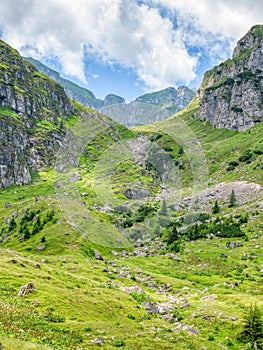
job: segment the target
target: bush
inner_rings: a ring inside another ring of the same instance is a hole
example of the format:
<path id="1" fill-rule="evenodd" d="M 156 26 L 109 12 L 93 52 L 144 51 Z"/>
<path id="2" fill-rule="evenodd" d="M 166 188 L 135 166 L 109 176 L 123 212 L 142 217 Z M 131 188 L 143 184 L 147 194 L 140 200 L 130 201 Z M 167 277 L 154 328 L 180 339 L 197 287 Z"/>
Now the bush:
<path id="1" fill-rule="evenodd" d="M 244 232 L 242 231 L 240 227 L 241 223 L 235 223 L 232 218 L 228 218 L 230 219 L 223 221 L 225 222 L 220 222 L 220 219 L 217 220 L 217 219 L 210 223 L 205 223 L 198 225 L 196 224 L 192 226 L 185 232 L 185 236 L 190 240 L 195 240 L 205 238 L 210 234 L 212 234 L 218 237 L 227 238 L 241 237 L 245 237 L 246 236 Z"/>
<path id="2" fill-rule="evenodd" d="M 235 168 L 235 166 L 231 165 L 230 165 L 225 169 L 228 171 L 233 171 Z"/>
<path id="3" fill-rule="evenodd" d="M 144 294 L 139 294 L 135 292 L 134 291 L 131 295 L 137 302 L 141 303 L 147 301 L 147 296 Z"/>
<path id="4" fill-rule="evenodd" d="M 229 166 L 231 166 L 235 167 L 239 165 L 240 164 L 236 161 L 231 161 L 230 163 L 229 161 Z"/>
<path id="5" fill-rule="evenodd" d="M 252 157 L 252 155 L 251 150 L 248 150 L 244 152 L 242 156 L 239 157 L 239 161 L 242 162 L 248 162 Z"/>
<path id="6" fill-rule="evenodd" d="M 24 231 L 24 239 L 26 240 L 30 238 L 30 232 L 27 226 Z"/>
<path id="7" fill-rule="evenodd" d="M 125 346 L 125 342 L 123 340 L 117 339 L 111 344 L 115 347 L 120 347 Z"/>
<path id="8" fill-rule="evenodd" d="M 16 229 L 17 225 L 14 218 L 12 218 L 9 224 L 9 229 L 8 227 L 9 232 L 10 232 Z"/>
<path id="9" fill-rule="evenodd" d="M 179 241 L 176 241 L 172 243 L 168 246 L 169 251 L 173 252 L 174 253 L 179 253 L 182 249 L 182 247 Z"/>
<path id="10" fill-rule="evenodd" d="M 65 322 L 65 318 L 62 316 L 53 314 L 52 312 L 49 312 L 47 315 L 43 316 L 44 319 L 49 322 L 58 323 Z"/>

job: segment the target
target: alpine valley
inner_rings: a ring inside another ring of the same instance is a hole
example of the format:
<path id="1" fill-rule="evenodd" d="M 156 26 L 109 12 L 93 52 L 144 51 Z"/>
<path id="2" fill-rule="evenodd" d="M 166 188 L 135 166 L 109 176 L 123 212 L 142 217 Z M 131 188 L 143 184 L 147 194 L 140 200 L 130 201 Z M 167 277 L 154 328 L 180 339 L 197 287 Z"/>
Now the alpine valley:
<path id="1" fill-rule="evenodd" d="M 77 85 L 66 79 L 61 77 L 59 73 L 51 69 L 39 61 L 28 57 L 26 60 L 34 65 L 39 71 L 60 84 L 64 88 L 66 93 L 69 97 L 86 106 L 100 111 L 119 123 L 130 127 L 148 124 L 165 119 L 171 115 L 185 108 L 191 101 L 194 97 L 195 93 L 192 89 L 182 86 L 177 89 L 170 87 L 163 90 L 152 93 L 150 93 L 137 97 L 134 102 L 126 103 L 124 98 L 114 94 L 109 94 L 105 96 L 104 100 L 96 98 L 92 91 Z"/>
<path id="2" fill-rule="evenodd" d="M 260 332 L 252 339 L 240 336 L 244 318 L 251 305 L 263 309 L 263 258 L 262 254 L 263 226 L 263 25 L 255 25 L 237 44 L 231 58 L 206 72 L 197 94 L 185 87 L 171 88 L 141 96 L 128 105 L 121 97 L 109 94 L 104 101 L 96 99 L 92 92 L 67 81 L 46 67 L 45 74 L 39 70 L 39 62 L 22 58 L 18 52 L 0 40 L 0 330 L 0 349 L 127 349 L 193 349 L 197 350 L 240 349 L 263 349 Z M 81 104 L 69 88 L 81 95 Z"/>

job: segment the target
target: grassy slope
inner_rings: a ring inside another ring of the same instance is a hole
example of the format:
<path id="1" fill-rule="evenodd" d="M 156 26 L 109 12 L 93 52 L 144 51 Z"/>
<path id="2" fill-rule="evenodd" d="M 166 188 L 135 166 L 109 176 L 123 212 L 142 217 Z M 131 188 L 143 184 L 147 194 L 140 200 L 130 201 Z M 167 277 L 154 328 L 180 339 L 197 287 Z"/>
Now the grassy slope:
<path id="1" fill-rule="evenodd" d="M 179 262 L 164 256 L 146 257 L 135 257 L 128 259 L 116 258 L 103 251 L 105 257 L 116 262 L 118 272 L 121 265 L 129 269 L 131 278 L 116 278 L 116 273 L 108 274 L 102 271 L 110 262 L 97 261 L 80 253 L 77 236 L 64 225 L 58 230 L 56 236 L 50 229 L 50 236 L 46 230 L 47 246 L 46 251 L 37 253 L 21 247 L 20 253 L 9 249 L 1 249 L 0 259 L 1 263 L 1 300 L 0 304 L 2 329 L 0 333 L 15 337 L 20 349 L 29 349 L 29 345 L 20 339 L 48 344 L 54 349 L 97 348 L 92 341 L 101 337 L 105 342 L 104 349 L 113 349 L 124 341 L 126 349 L 198 349 L 202 346 L 211 349 L 218 349 L 220 343 L 230 349 L 241 349 L 236 337 L 245 306 L 255 301 L 262 307 L 262 289 L 260 267 L 263 263 L 259 248 L 262 244 L 262 214 L 245 227 L 251 239 L 247 242 L 242 241 L 244 246 L 231 251 L 226 247 L 227 239 L 202 240 L 186 244 L 185 249 L 181 254 Z M 148 316 L 136 298 L 121 291 L 118 287 L 136 285 L 141 286 L 152 301 L 168 301 L 161 293 L 157 294 L 136 280 L 140 269 L 160 286 L 170 283 L 171 293 L 180 302 L 174 312 L 184 325 L 192 325 L 200 334 L 193 336 L 183 331 L 177 335 L 176 325 L 171 324 L 155 316 Z M 38 290 L 28 297 L 20 298 L 16 296 L 20 287 L 32 280 Z M 2 341 L 8 350 L 17 348 L 8 341 L 5 336 Z M 64 236 L 67 232 L 67 249 L 63 249 Z M 219 258 L 222 253 L 227 254 L 227 259 Z M 40 239 L 42 232 L 35 236 L 36 241 Z M 188 303 L 188 307 L 182 309 L 180 305 Z M 36 263 L 40 264 L 40 270 L 34 267 Z M 38 301 L 38 307 L 32 305 L 34 301 Z M 244 283 L 235 286 L 239 280 Z M 34 247 L 34 240 L 29 244 Z"/>
<path id="2" fill-rule="evenodd" d="M 185 123 L 194 137 L 200 141 L 206 160 L 209 172 L 210 182 L 224 181 L 228 182 L 243 179 L 241 180 L 263 184 L 262 175 L 262 156 L 253 152 L 254 150 L 263 152 L 263 124 L 261 123 L 254 127 L 246 131 L 241 133 L 224 129 L 214 129 L 209 122 L 201 121 L 198 116 L 198 100 L 194 100 L 184 111 L 178 113 L 162 122 L 147 126 L 134 128 L 135 131 L 152 135 L 152 133 L 163 132 L 159 130 L 173 130 L 175 123 Z M 253 155 L 249 162 L 240 162 L 239 159 L 248 149 L 252 151 Z M 231 161 L 236 161 L 240 164 L 232 171 L 228 171 L 227 169 Z M 187 177 L 187 174 L 182 175 Z"/>
<path id="3" fill-rule="evenodd" d="M 262 213 L 258 213 L 254 204 L 254 213 L 243 227 L 249 238 L 247 242 L 242 240 L 243 246 L 230 251 L 226 246 L 229 239 L 198 240 L 193 243 L 187 242 L 178 262 L 164 256 L 120 258 L 112 256 L 109 249 L 85 243 L 66 221 L 59 211 L 58 204 L 54 197 L 53 172 L 41 172 L 37 182 L 27 186 L 4 189 L 0 192 L 1 222 L 5 228 L 5 218 L 10 218 L 13 212 L 19 213 L 17 222 L 25 209 L 41 209 L 40 214 L 41 220 L 53 206 L 59 223 L 47 224 L 41 231 L 24 242 L 19 244 L 16 232 L 2 244 L 0 252 L 1 272 L 0 286 L 1 290 L 1 340 L 6 349 L 34 349 L 34 342 L 45 344 L 54 349 L 87 349 L 97 348 L 93 341 L 100 338 L 105 342 L 102 348 L 111 349 L 118 347 L 126 349 L 198 349 L 202 348 L 217 349 L 223 345 L 229 349 L 240 349 L 241 345 L 236 339 L 244 309 L 253 301 L 263 306 L 260 267 L 263 263 L 259 248 L 262 244 Z M 216 130 L 192 117 L 194 111 L 190 110 L 186 114 L 181 116 L 201 139 L 206 155 L 213 154 L 215 159 L 206 158 L 214 181 L 221 179 L 228 181 L 240 179 L 239 171 L 248 181 L 251 175 L 246 173 L 246 169 L 250 169 L 251 165 L 241 164 L 232 173 L 226 170 L 228 161 L 238 158 L 251 144 L 245 134 L 232 133 L 226 130 Z M 160 302 L 167 301 L 167 297 L 140 283 L 138 274 L 139 269 L 154 280 L 156 285 L 163 286 L 168 283 L 171 285 L 171 293 L 180 302 L 173 312 L 174 322 L 170 323 L 154 315 L 149 316 L 141 305 L 141 300 L 122 291 L 119 287 L 135 285 L 141 286 L 152 301 Z M 23 298 L 16 297 L 20 287 L 31 280 L 38 290 L 31 295 Z M 248 137 L 253 137 L 253 149 L 260 146 L 260 132 L 262 125 L 246 133 Z M 243 213 L 251 209 L 251 205 L 233 208 L 226 208 L 219 214 L 224 215 Z M 184 330 L 179 331 L 176 317 L 184 325 L 192 326 L 200 333 L 193 336 Z M 115 260 L 118 266 L 117 273 L 108 274 L 102 271 L 108 265 L 110 260 Z M 94 249 L 99 250 L 109 262 L 93 260 Z M 122 265 L 130 271 L 128 278 L 116 278 Z M 40 245 L 43 235 L 46 239 L 44 252 L 36 252 L 35 248 Z M 260 172 L 258 168 L 250 172 L 260 184 Z M 152 126 L 142 130 L 153 135 Z M 228 150 L 232 145 L 236 153 L 231 155 Z M 92 196 L 88 196 L 87 203 L 93 204 Z M 222 162 L 227 164 L 218 172 L 219 166 Z M 228 255 L 227 259 L 219 258 L 222 253 Z M 186 308 L 179 307 L 184 303 L 190 303 Z M 40 263 L 40 270 L 34 267 L 35 263 Z M 4 208 L 7 202 L 11 204 L 11 208 Z M 102 213 L 95 212 L 98 217 L 102 218 Z M 32 305 L 34 301 L 38 301 L 38 307 Z M 39 202 L 34 199 L 41 195 Z M 253 162 L 259 162 L 261 158 L 257 158 Z M 172 118 L 165 123 L 173 122 Z M 16 263 L 9 261 L 15 259 Z"/>

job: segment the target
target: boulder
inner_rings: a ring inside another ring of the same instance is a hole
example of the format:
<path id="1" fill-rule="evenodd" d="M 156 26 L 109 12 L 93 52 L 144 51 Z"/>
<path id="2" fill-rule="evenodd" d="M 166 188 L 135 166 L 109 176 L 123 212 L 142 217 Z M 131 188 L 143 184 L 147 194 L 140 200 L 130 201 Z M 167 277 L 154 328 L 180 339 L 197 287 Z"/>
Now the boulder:
<path id="1" fill-rule="evenodd" d="M 94 253 L 96 261 L 97 260 L 105 261 L 104 260 L 104 259 L 101 254 L 97 251 L 95 249 Z"/>
<path id="2" fill-rule="evenodd" d="M 138 286 L 132 286 L 130 287 L 120 287 L 120 289 L 126 293 L 130 294 L 135 293 L 140 294 L 144 294 L 144 292 L 142 288 Z"/>
<path id="3" fill-rule="evenodd" d="M 19 293 L 18 291 L 18 296 L 21 296 L 28 295 L 37 290 L 33 283 L 31 282 L 28 283 L 20 288 Z"/>
<path id="4" fill-rule="evenodd" d="M 159 313 L 159 309 L 156 303 L 154 302 L 144 302 L 141 304 L 144 309 L 150 314 L 157 314 Z"/>

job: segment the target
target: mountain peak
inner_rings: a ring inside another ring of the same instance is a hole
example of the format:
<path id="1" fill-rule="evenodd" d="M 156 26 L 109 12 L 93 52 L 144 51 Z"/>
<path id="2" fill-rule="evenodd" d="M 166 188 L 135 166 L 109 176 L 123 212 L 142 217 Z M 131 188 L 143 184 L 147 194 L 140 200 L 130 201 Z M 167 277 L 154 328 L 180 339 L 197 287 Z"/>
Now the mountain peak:
<path id="1" fill-rule="evenodd" d="M 177 89 L 173 87 L 168 87 L 159 91 L 145 94 L 136 98 L 135 102 L 139 102 L 152 104 L 157 105 L 164 107 L 176 106 L 174 113 L 179 110 L 185 108 L 193 98 L 195 94 L 192 90 L 186 87 L 182 86 Z"/>
<path id="2" fill-rule="evenodd" d="M 121 103 L 125 103 L 125 99 L 124 98 L 114 94 L 109 94 L 105 97 L 103 107 L 105 106 L 117 104 Z"/>
<path id="3" fill-rule="evenodd" d="M 254 48 L 262 42 L 263 36 L 263 26 L 261 25 L 255 25 L 238 41 L 236 46 L 233 52 L 233 58 L 237 58 L 238 57 L 243 53 Z"/>

